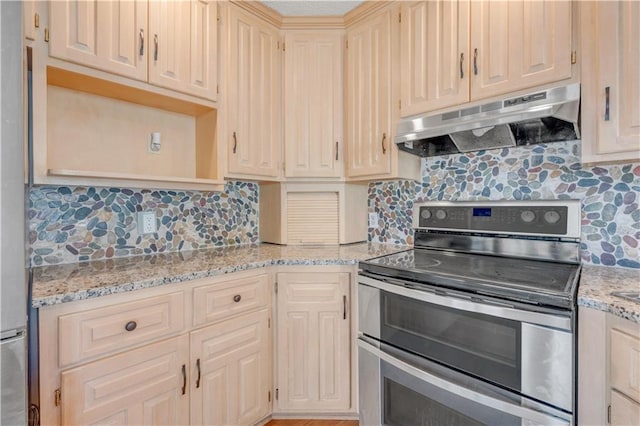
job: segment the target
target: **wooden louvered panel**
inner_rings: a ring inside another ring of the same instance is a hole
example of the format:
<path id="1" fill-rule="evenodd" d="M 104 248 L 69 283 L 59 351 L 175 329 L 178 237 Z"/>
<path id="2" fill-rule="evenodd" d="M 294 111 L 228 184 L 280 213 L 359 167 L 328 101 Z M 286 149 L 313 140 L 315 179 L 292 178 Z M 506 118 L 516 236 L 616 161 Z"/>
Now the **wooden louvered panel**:
<path id="1" fill-rule="evenodd" d="M 337 192 L 289 192 L 287 196 L 287 239 L 289 244 L 339 244 L 339 204 Z"/>

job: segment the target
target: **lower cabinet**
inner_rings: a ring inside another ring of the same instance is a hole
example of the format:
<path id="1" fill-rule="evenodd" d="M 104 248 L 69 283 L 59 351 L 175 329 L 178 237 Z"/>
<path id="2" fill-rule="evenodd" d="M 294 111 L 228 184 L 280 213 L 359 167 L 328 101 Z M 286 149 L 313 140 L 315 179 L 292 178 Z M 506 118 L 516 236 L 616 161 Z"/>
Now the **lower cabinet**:
<path id="1" fill-rule="evenodd" d="M 184 425 L 189 423 L 189 397 L 187 391 L 187 371 L 189 360 L 189 337 L 184 335 L 146 346 L 67 370 L 61 374 L 61 424 L 66 425 L 98 424 L 105 425 Z"/>
<path id="2" fill-rule="evenodd" d="M 191 333 L 190 341 L 192 364 L 191 397 L 191 424 L 200 425 L 252 425 L 269 414 L 271 397 L 270 392 L 270 372 L 271 368 L 269 322 L 269 310 L 265 309 L 213 325 Z"/>
<path id="3" fill-rule="evenodd" d="M 277 274 L 277 391 L 278 395 L 276 412 L 292 412 L 318 413 L 327 412 L 344 412 L 352 408 L 352 386 L 351 367 L 352 351 L 350 301 L 350 284 L 351 274 L 344 272 L 283 272 Z"/>

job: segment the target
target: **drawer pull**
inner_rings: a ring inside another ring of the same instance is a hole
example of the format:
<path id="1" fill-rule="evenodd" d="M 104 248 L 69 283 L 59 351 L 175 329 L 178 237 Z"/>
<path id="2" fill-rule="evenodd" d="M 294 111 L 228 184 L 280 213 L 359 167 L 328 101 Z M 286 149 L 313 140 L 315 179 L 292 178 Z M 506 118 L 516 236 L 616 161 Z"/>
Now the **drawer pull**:
<path id="1" fill-rule="evenodd" d="M 196 362 L 197 371 L 196 388 L 200 388 L 201 373 L 200 358 L 198 358 Z"/>
<path id="2" fill-rule="evenodd" d="M 241 295 L 236 295 L 233 297 L 233 301 L 236 302 L 236 303 L 241 301 Z"/>
<path id="3" fill-rule="evenodd" d="M 186 374 L 186 364 L 183 364 L 181 369 L 183 381 L 183 382 L 181 391 L 183 396 L 184 394 L 185 396 L 186 392 L 187 379 Z"/>
<path id="4" fill-rule="evenodd" d="M 126 331 L 132 331 L 136 329 L 137 327 L 137 323 L 134 321 L 129 321 L 125 326 Z"/>

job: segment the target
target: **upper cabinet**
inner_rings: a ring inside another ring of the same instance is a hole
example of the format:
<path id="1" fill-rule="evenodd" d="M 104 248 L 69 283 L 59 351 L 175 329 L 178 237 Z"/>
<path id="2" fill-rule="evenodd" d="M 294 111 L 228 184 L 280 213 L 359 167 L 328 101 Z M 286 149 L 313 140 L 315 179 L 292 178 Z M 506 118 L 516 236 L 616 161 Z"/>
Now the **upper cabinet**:
<path id="1" fill-rule="evenodd" d="M 470 2 L 466 0 L 444 1 L 403 2 L 401 20 L 402 53 L 401 64 L 402 86 L 402 117 L 427 112 L 572 78 L 572 51 L 571 2 L 546 0 L 532 2 L 523 0 L 502 1 L 486 0 Z"/>
<path id="2" fill-rule="evenodd" d="M 344 36 L 342 30 L 295 31 L 285 31 L 284 72 L 284 112 L 285 174 L 286 178 L 340 178 L 343 174 L 343 56 Z"/>
<path id="3" fill-rule="evenodd" d="M 583 47 L 582 86 L 582 160 L 586 163 L 602 163 L 618 161 L 639 161 L 640 155 L 640 74 L 640 3 L 631 1 L 591 2 L 581 4 L 581 32 Z"/>
<path id="4" fill-rule="evenodd" d="M 226 141 L 228 148 L 227 176 L 234 177 L 267 180 L 277 180 L 281 174 L 281 60 L 280 39 L 278 29 L 255 15 L 246 11 L 240 5 L 228 4 L 228 31 L 227 74 L 226 90 L 227 121 Z"/>
<path id="5" fill-rule="evenodd" d="M 50 23 L 51 31 L 49 54 L 54 57 L 153 84 L 162 87 L 211 100 L 216 99 L 217 73 L 217 7 L 215 1 L 193 0 L 184 2 L 164 1 L 69 1 L 50 1 Z"/>
<path id="6" fill-rule="evenodd" d="M 399 109 L 399 82 L 396 65 L 399 61 L 399 50 L 398 27 L 399 7 L 395 2 L 370 16 L 347 27 L 347 56 L 346 121 L 347 177 L 353 180 L 388 179 L 404 177 L 416 179 L 419 172 L 419 159 L 399 152 L 393 140 Z"/>

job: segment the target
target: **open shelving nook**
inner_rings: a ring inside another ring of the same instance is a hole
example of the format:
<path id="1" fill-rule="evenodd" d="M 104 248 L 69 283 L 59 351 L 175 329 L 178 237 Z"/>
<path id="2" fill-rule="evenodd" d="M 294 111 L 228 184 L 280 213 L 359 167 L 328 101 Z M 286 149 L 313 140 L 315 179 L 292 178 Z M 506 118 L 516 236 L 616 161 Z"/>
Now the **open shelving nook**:
<path id="1" fill-rule="evenodd" d="M 224 185 L 220 168 L 217 141 L 217 109 L 185 98 L 175 98 L 143 88 L 130 86 L 62 68 L 47 66 L 46 140 L 47 144 L 46 169 L 47 181 L 55 181 L 124 186 L 146 188 L 221 191 Z M 161 144 L 159 152 L 152 152 L 148 145 L 152 132 L 159 132 Z"/>

